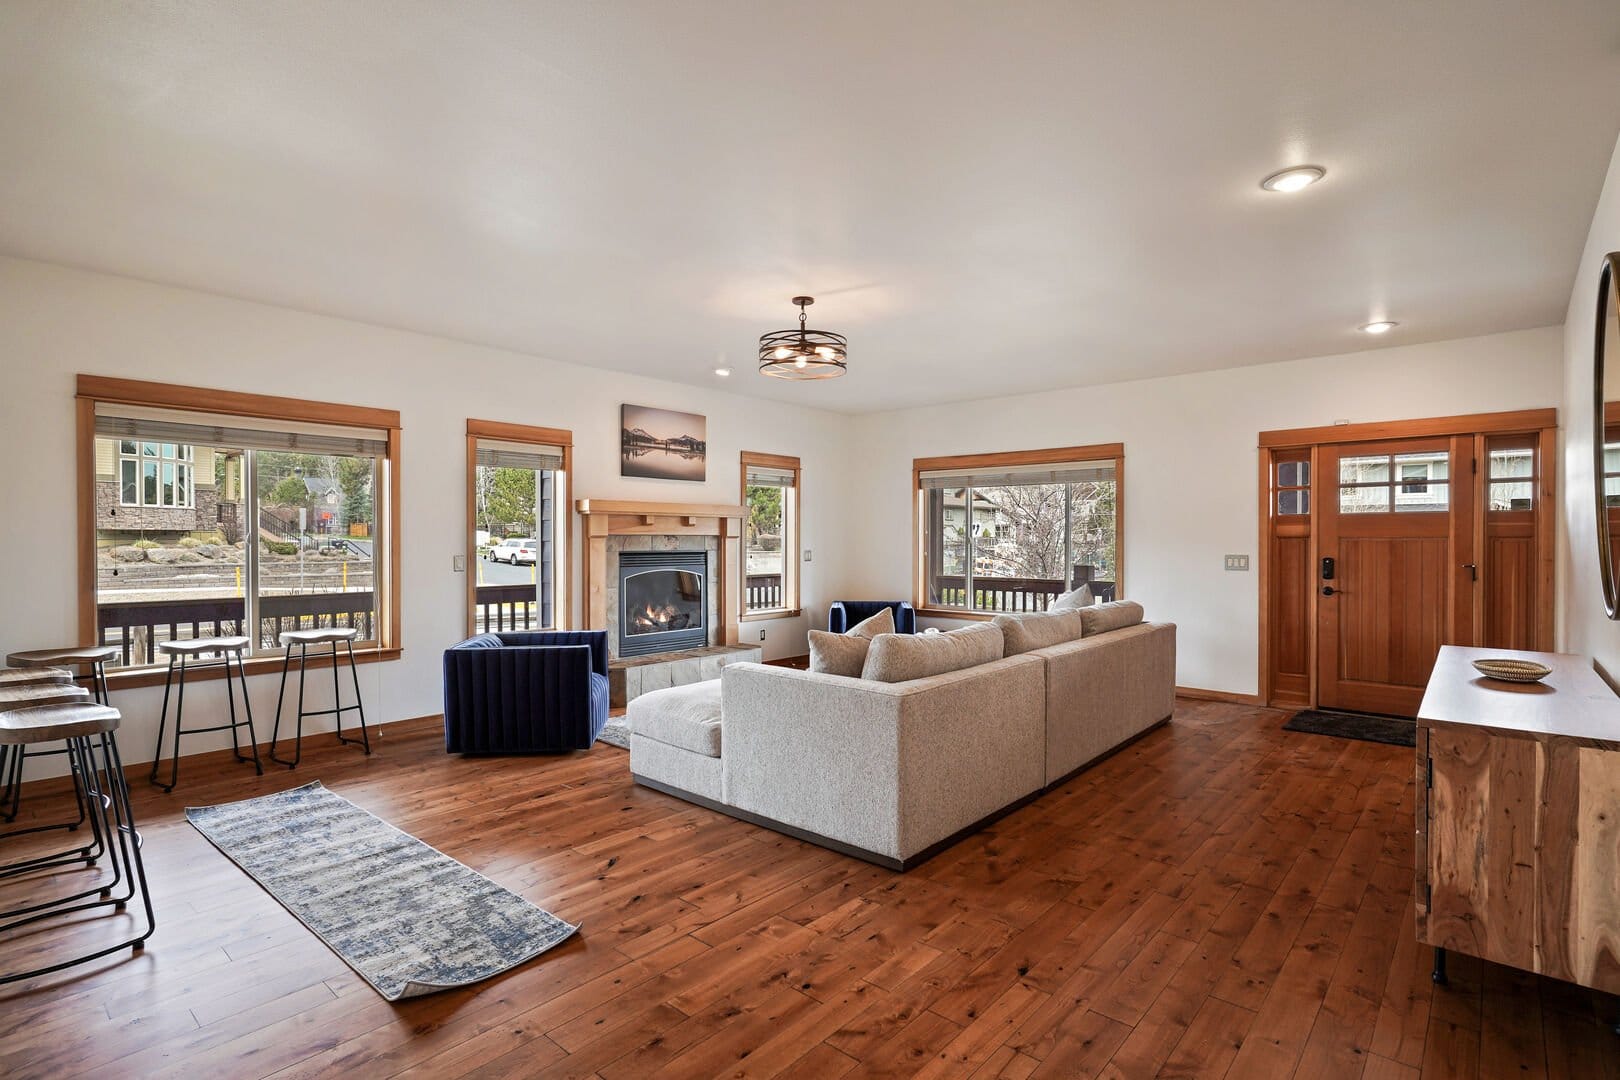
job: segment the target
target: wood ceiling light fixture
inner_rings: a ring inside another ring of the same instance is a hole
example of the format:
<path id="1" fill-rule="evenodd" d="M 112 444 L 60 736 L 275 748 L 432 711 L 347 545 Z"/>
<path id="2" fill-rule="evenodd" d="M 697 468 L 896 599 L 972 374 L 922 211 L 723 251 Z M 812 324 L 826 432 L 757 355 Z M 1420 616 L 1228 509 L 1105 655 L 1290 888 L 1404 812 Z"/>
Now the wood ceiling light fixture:
<path id="1" fill-rule="evenodd" d="M 800 307 L 799 325 L 797 329 L 774 331 L 762 335 L 759 342 L 759 372 L 764 375 L 791 380 L 810 380 L 834 378 L 844 375 L 847 367 L 847 338 L 837 333 L 807 328 L 805 308 L 814 302 L 814 297 L 796 296 L 791 302 Z"/>

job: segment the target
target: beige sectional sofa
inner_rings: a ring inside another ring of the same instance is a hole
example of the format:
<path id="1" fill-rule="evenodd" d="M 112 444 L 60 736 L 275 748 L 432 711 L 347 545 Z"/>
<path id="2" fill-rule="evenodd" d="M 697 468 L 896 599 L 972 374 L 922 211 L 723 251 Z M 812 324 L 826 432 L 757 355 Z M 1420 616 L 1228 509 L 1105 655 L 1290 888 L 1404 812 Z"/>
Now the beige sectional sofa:
<path id="1" fill-rule="evenodd" d="M 1170 718 L 1174 699 L 1175 626 L 1146 623 L 1109 628 L 1110 615 L 1098 615 L 1094 633 L 956 670 L 894 683 L 749 663 L 729 665 L 718 680 L 648 693 L 627 706 L 632 772 L 636 782 L 894 869 L 907 869 Z M 1026 648 L 1042 639 L 1013 627 L 1002 640 Z M 983 624 L 972 633 L 1002 635 L 1001 628 Z M 930 647 L 893 642 L 897 651 Z M 1056 624 L 1041 623 L 1041 631 L 1052 637 Z"/>

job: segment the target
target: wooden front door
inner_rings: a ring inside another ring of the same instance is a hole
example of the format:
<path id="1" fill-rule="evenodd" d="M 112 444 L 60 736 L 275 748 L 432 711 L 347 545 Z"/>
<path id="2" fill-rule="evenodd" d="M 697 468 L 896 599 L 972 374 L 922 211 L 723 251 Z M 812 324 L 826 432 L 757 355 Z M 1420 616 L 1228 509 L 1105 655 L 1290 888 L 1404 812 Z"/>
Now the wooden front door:
<path id="1" fill-rule="evenodd" d="M 1319 452 L 1317 565 L 1313 568 L 1316 588 L 1318 701 L 1322 707 L 1414 716 L 1441 645 L 1474 639 L 1473 560 L 1473 440 L 1459 437 L 1396 440 L 1322 447 Z"/>

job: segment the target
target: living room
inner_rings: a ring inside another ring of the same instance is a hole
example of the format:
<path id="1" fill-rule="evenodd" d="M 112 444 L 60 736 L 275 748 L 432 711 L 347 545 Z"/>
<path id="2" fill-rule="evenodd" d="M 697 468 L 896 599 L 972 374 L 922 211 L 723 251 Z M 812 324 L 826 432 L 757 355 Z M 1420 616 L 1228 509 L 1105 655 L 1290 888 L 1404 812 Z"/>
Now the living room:
<path id="1" fill-rule="evenodd" d="M 1478 14 L 1466 3 L 1232 10 L 759 5 L 692 11 L 624 4 L 117 7 L 77 0 L 0 9 L 7 107 L 0 111 L 0 332 L 7 469 L 0 718 L 0 980 L 0 1069 L 8 1074 L 433 1075 L 1612 1075 L 1620 1072 L 1620 972 L 1606 816 L 1620 787 L 1620 639 L 1608 528 L 1620 335 L 1611 333 L 1620 224 L 1620 12 L 1595 2 Z M 1487 812 L 1444 770 L 1480 760 L 1458 732 L 1490 706 L 1536 734 L 1484 751 L 1488 777 L 1534 776 L 1526 801 Z M 1527 839 L 1500 824 L 1557 789 L 1582 795 Z M 1543 665 L 1539 684 L 1472 678 L 1474 657 Z M 1461 869 L 1443 861 L 1473 834 L 1508 845 Z M 1579 841 L 1532 875 L 1554 827 Z M 1401 551 L 1381 578 L 1352 552 Z M 1571 963 L 1544 960 L 1564 925 Z"/>

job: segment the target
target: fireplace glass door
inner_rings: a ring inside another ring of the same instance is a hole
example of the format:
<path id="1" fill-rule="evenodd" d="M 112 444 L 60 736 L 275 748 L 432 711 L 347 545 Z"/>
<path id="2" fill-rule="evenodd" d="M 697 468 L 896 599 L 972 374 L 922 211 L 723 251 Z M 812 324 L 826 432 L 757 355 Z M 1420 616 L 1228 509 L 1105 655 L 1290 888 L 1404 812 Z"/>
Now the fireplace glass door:
<path id="1" fill-rule="evenodd" d="M 707 645 L 705 575 L 698 567 L 703 557 L 700 553 L 690 569 L 667 565 L 648 566 L 626 565 L 621 566 L 620 655 L 634 655 Z"/>

